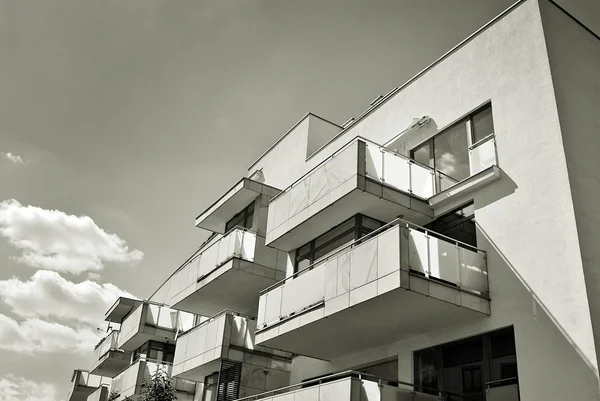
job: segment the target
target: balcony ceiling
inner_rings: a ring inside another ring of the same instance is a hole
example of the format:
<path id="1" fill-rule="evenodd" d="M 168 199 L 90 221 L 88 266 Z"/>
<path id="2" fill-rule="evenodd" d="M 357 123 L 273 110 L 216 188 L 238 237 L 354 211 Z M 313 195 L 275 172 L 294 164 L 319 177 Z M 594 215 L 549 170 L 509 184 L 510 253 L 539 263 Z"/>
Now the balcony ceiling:
<path id="1" fill-rule="evenodd" d="M 113 305 L 105 315 L 105 320 L 111 322 L 115 322 L 120 324 L 125 317 L 134 309 L 142 303 L 142 301 L 123 297 L 120 297 Z"/>
<path id="2" fill-rule="evenodd" d="M 270 337 L 277 328 L 291 321 L 292 329 L 265 341 L 256 340 L 260 345 L 327 360 L 347 355 L 372 348 L 377 344 L 387 344 L 414 336 L 427 334 L 448 326 L 461 325 L 488 318 L 486 314 L 405 289 L 398 289 L 304 325 L 300 325 L 302 320 L 311 321 L 310 312 L 296 316 L 279 325 L 263 331 L 265 338 Z"/>
<path id="3" fill-rule="evenodd" d="M 233 259 L 219 268 L 220 274 L 215 273 L 208 276 L 197 284 L 196 291 L 180 301 L 172 305 L 172 308 L 193 313 L 211 316 L 225 309 L 232 310 L 251 315 L 256 315 L 258 307 L 258 293 L 276 282 L 275 277 L 271 278 L 252 273 L 253 263 L 238 259 Z"/>
<path id="4" fill-rule="evenodd" d="M 260 195 L 263 194 L 272 197 L 278 194 L 280 190 L 259 182 L 246 178 L 242 178 L 239 182 L 234 185 L 230 190 L 196 218 L 196 226 L 213 232 L 224 233 L 226 222 L 228 221 Z"/>
<path id="5" fill-rule="evenodd" d="M 401 216 L 405 219 L 419 225 L 425 224 L 433 219 L 433 212 L 427 202 L 399 191 L 388 188 L 380 184 L 367 180 L 365 190 L 355 188 L 323 209 L 292 227 L 285 233 L 270 241 L 267 245 L 284 251 L 289 252 L 300 247 L 339 224 L 358 213 L 386 222 L 391 221 Z M 269 234 L 266 239 L 269 241 Z"/>

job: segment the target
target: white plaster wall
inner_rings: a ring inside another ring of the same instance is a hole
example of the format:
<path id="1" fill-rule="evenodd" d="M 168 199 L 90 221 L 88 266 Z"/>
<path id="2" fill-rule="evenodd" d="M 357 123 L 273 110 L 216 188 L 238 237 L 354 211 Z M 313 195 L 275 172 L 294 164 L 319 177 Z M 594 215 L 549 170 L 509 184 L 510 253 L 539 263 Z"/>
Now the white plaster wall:
<path id="1" fill-rule="evenodd" d="M 595 345 L 600 344 L 600 267 L 600 250 L 598 243 L 600 230 L 600 168 L 600 40 L 549 2 L 543 2 L 541 9 L 561 128 L 577 225 L 587 292 L 595 335 Z"/>
<path id="2" fill-rule="evenodd" d="M 332 372 L 332 366 L 330 362 L 313 358 L 302 356 L 295 356 L 292 361 L 292 370 L 290 380 L 290 385 L 296 384 L 305 379 Z"/>
<path id="3" fill-rule="evenodd" d="M 309 117 L 309 127 L 307 149 L 306 157 L 308 157 L 330 140 L 342 130 L 342 128 L 318 116 L 310 114 Z"/>
<path id="4" fill-rule="evenodd" d="M 288 149 L 275 147 L 261 162 L 267 183 L 283 189 L 357 134 L 382 144 L 386 142 L 408 126 L 413 118 L 429 114 L 439 130 L 491 99 L 497 140 L 499 164 L 503 171 L 503 178 L 474 195 L 480 247 L 488 252 L 488 261 L 492 312 L 490 318 L 483 318 L 479 323 L 432 333 L 396 344 L 382 346 L 375 351 L 334 363 L 334 369 L 349 367 L 397 354 L 401 360 L 400 379 L 412 380 L 411 351 L 435 344 L 477 334 L 483 331 L 514 324 L 523 400 L 559 399 L 582 400 L 599 399 L 595 350 L 566 162 L 538 1 L 530 0 L 524 2 L 454 53 L 378 107 L 376 111 L 347 131 L 337 140 L 303 164 L 296 161 L 289 163 Z"/>

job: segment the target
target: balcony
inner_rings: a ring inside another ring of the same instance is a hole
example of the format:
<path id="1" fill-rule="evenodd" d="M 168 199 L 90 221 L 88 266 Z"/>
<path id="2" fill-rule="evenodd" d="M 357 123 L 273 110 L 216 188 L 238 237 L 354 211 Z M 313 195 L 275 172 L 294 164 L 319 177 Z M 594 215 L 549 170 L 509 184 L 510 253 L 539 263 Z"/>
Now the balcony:
<path id="1" fill-rule="evenodd" d="M 89 372 L 93 374 L 112 378 L 115 376 L 129 365 L 131 358 L 131 354 L 127 352 L 118 349 L 118 340 L 119 330 L 113 330 L 98 344 L 96 346 L 94 350 L 94 363 Z"/>
<path id="2" fill-rule="evenodd" d="M 81 370 L 74 370 L 71 380 L 71 387 L 68 395 L 66 399 L 68 401 L 87 401 L 89 395 L 96 391 L 98 387 L 102 386 L 104 384 L 109 384 L 110 380 L 107 378 L 91 374 L 87 371 Z"/>
<path id="3" fill-rule="evenodd" d="M 265 238 L 246 229 L 236 227 L 227 233 L 215 243 L 211 244 L 171 277 L 168 281 L 170 301 L 173 308 L 203 315 L 213 315 L 224 309 L 229 309 L 255 315 L 258 307 L 257 294 L 263 289 L 284 278 L 287 256 L 285 252 L 265 247 Z"/>
<path id="4" fill-rule="evenodd" d="M 469 148 L 469 160 L 470 176 L 460 181 L 455 180 L 441 172 L 419 163 L 405 156 L 360 137 L 355 138 L 271 200 L 268 213 L 266 245 L 289 252 L 303 245 L 354 215 L 360 213 L 382 221 L 390 221 L 399 216 L 417 224 L 425 224 L 434 218 L 433 207 L 445 204 L 458 194 L 465 195 L 499 178 L 500 174 L 496 161 L 495 140 L 493 135 Z"/>
<path id="5" fill-rule="evenodd" d="M 266 290 L 260 295 L 256 340 L 257 344 L 326 360 L 367 349 L 376 344 L 382 344 L 422 334 L 448 326 L 485 318 L 490 312 L 486 258 L 483 251 L 398 219 L 342 249 L 324 260 L 312 265 Z"/>
<path id="6" fill-rule="evenodd" d="M 125 401 L 128 397 L 132 401 L 139 401 L 142 397 L 144 386 L 159 369 L 164 370 L 171 377 L 172 366 L 170 363 L 153 361 L 141 357 L 112 380 L 111 391 L 117 392 L 118 396 L 114 401 Z M 192 401 L 194 396 L 195 388 L 195 383 L 179 379 L 173 379 L 173 385 L 177 393 L 177 399 L 180 401 Z"/>
<path id="7" fill-rule="evenodd" d="M 229 311 L 223 311 L 178 337 L 174 360 L 173 375 L 175 377 L 202 382 L 205 376 L 220 369 L 220 365 L 223 360 L 238 362 L 245 361 L 240 350 L 252 350 L 256 348 L 254 342 L 254 333 L 256 329 L 256 322 L 254 318 Z M 259 348 L 263 354 L 270 353 L 279 358 L 282 362 L 274 361 L 261 369 L 280 365 L 279 371 L 289 372 L 291 360 L 291 355 L 284 352 Z"/>
<path id="8" fill-rule="evenodd" d="M 223 196 L 196 218 L 196 226 L 210 231 L 223 234 L 225 232 L 226 222 L 260 195 L 270 198 L 278 194 L 280 190 L 248 178 L 244 178 L 235 185 Z"/>
<path id="9" fill-rule="evenodd" d="M 384 379 L 354 371 L 348 371 L 329 375 L 290 386 L 239 399 L 236 401 L 312 401 L 316 400 L 323 401 L 467 401 L 468 399 L 455 394 L 420 388 L 412 384 L 393 380 Z"/>
<path id="10" fill-rule="evenodd" d="M 95 390 L 87 397 L 87 401 L 107 401 L 109 396 L 110 390 L 108 385 L 102 385 Z"/>
<path id="11" fill-rule="evenodd" d="M 121 323 L 120 332 L 118 336 L 118 349 L 131 352 L 135 350 L 149 340 L 162 341 L 174 341 L 177 332 L 185 331 L 193 327 L 194 315 L 189 313 L 178 311 L 165 306 L 151 303 L 145 301 L 141 303 L 127 315 Z"/>
<path id="12" fill-rule="evenodd" d="M 435 194 L 435 175 L 433 170 L 380 146 L 361 138 L 355 138 L 287 189 L 271 200 L 267 224 L 266 244 L 288 252 L 299 247 L 350 217 L 359 213 L 384 221 L 390 221 L 403 214 L 407 220 L 424 223 L 433 219 L 433 211 L 426 200 Z"/>

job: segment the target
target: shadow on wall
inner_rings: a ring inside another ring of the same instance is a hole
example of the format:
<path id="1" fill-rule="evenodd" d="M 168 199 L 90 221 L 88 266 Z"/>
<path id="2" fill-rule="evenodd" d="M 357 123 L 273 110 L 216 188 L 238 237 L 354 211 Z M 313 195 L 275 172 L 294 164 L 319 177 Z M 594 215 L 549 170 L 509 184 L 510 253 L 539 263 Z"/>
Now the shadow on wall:
<path id="1" fill-rule="evenodd" d="M 488 265 L 493 267 L 489 272 L 490 294 L 492 305 L 492 317 L 495 310 L 507 318 L 507 324 L 514 324 L 521 392 L 522 399 L 535 399 L 530 397 L 540 393 L 540 389 L 552 389 L 557 399 L 586 400 L 598 400 L 600 389 L 598 379 L 598 371 L 594 363 L 586 356 L 560 324 L 556 320 L 539 298 L 481 226 L 477 223 L 477 229 L 481 235 L 483 248 L 487 250 Z M 498 189 L 498 194 L 504 193 Z M 498 291 L 504 292 L 501 296 Z M 565 394 L 556 393 L 561 391 Z"/>
<path id="2" fill-rule="evenodd" d="M 518 188 L 517 184 L 499 167 L 501 175 L 499 179 L 489 185 L 486 190 L 481 192 L 477 199 L 477 209 L 479 209 L 489 205 L 501 199 L 514 193 Z"/>

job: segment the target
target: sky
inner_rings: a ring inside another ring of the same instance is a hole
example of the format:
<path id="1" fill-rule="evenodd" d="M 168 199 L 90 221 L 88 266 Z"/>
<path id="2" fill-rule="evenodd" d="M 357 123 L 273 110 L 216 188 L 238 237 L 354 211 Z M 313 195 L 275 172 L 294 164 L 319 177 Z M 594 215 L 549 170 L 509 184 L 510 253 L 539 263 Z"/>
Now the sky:
<path id="1" fill-rule="evenodd" d="M 194 218 L 246 174 L 247 167 L 309 110 L 339 124 L 365 110 L 372 99 L 397 87 L 510 5 L 514 0 L 211 0 L 38 0 L 0 0 L 0 361 L 0 401 L 64 401 L 69 389 L 72 369 L 91 367 L 93 346 L 102 336 L 104 313 L 120 295 L 145 298 L 196 249 L 208 234 L 194 227 Z M 561 0 L 561 4 L 596 32 L 600 32 L 600 8 L 598 0 Z"/>

